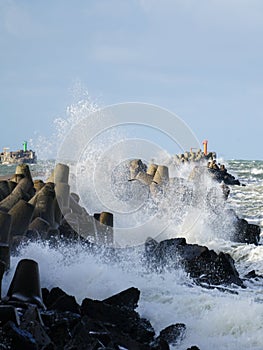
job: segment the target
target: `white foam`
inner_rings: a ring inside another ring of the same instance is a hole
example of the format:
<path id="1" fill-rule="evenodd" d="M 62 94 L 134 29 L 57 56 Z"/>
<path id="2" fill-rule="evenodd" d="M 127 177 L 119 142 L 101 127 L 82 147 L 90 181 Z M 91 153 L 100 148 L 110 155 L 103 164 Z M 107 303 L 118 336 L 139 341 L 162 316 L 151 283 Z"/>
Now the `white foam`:
<path id="1" fill-rule="evenodd" d="M 32 258 L 39 262 L 41 278 L 41 286 L 49 288 L 59 286 L 71 295 L 75 295 L 79 303 L 86 297 L 98 299 L 103 299 L 126 288 L 133 286 L 141 290 L 138 312 L 151 321 L 157 333 L 164 327 L 177 322 L 183 322 L 187 325 L 186 338 L 176 349 L 184 350 L 188 347 L 195 344 L 203 350 L 218 349 L 250 349 L 257 350 L 262 349 L 263 337 L 262 327 L 263 317 L 263 304 L 254 301 L 255 291 L 251 290 L 244 292 L 239 289 L 239 295 L 224 293 L 214 290 L 208 290 L 195 286 L 181 269 L 173 272 L 166 272 L 159 274 L 146 272 L 140 263 L 137 253 L 118 264 L 103 263 L 89 254 L 80 246 L 62 247 L 58 249 L 49 248 L 46 244 L 32 243 L 21 250 L 20 256 L 12 259 L 12 269 L 8 275 L 4 277 L 3 289 L 5 293 L 12 277 L 15 264 L 22 258 Z"/>

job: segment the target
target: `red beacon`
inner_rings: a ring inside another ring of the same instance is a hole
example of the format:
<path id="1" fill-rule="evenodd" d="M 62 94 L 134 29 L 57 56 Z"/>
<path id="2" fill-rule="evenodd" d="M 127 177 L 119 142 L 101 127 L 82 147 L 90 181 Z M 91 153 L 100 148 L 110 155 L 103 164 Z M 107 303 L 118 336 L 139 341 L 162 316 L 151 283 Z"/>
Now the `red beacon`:
<path id="1" fill-rule="evenodd" d="M 204 145 L 203 149 L 204 155 L 207 155 L 208 153 L 207 149 L 208 141 L 209 140 L 204 140 L 203 143 L 203 147 Z"/>

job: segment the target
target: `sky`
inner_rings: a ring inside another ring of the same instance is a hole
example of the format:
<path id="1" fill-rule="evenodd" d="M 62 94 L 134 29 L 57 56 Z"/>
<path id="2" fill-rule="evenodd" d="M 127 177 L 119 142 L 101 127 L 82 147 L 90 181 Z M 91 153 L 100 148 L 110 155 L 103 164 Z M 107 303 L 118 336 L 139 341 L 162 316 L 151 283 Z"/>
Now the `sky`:
<path id="1" fill-rule="evenodd" d="M 263 0 L 70 0 L 0 0 L 0 107 L 1 129 L 0 148 L 8 146 L 14 149 L 20 149 L 23 141 L 34 138 L 36 134 L 47 136 L 52 133 L 54 118 L 66 116 L 66 108 L 76 100 L 75 87 L 79 84 L 89 92 L 90 99 L 101 106 L 133 101 L 155 104 L 171 111 L 184 120 L 194 132 L 199 140 L 208 139 L 210 149 L 226 159 L 263 159 L 262 135 L 263 125 L 262 111 L 263 103 Z"/>

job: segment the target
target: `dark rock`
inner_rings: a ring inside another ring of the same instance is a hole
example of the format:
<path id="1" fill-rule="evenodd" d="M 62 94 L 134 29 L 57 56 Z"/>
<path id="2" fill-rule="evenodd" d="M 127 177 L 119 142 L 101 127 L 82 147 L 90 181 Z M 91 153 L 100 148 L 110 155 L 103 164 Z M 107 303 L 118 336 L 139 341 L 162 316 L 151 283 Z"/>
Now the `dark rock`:
<path id="1" fill-rule="evenodd" d="M 49 308 L 50 309 L 56 310 L 59 311 L 71 311 L 69 312 L 80 314 L 80 306 L 78 305 L 74 296 L 70 296 L 66 294 L 57 299 Z"/>
<path id="2" fill-rule="evenodd" d="M 240 186 L 240 181 L 237 179 L 232 175 L 228 173 L 226 169 L 223 171 L 219 169 L 212 168 L 208 168 L 208 170 L 211 175 L 216 181 L 221 182 L 223 181 L 225 185 L 236 185 Z"/>
<path id="3" fill-rule="evenodd" d="M 54 327 L 56 323 L 63 324 L 69 329 L 73 329 L 75 325 L 79 322 L 80 318 L 81 318 L 79 314 L 75 314 L 71 312 L 68 311 L 64 312 L 58 312 L 54 310 L 50 310 L 46 311 L 41 311 L 41 317 L 45 326 L 49 328 L 50 328 Z"/>
<path id="4" fill-rule="evenodd" d="M 258 277 L 255 271 L 256 270 L 252 270 L 243 277 L 248 278 L 254 278 Z"/>
<path id="5" fill-rule="evenodd" d="M 205 283 L 218 285 L 219 284 L 229 284 L 234 283 L 240 286 L 244 286 L 234 265 L 233 259 L 227 254 L 222 253 L 216 254 L 213 250 L 209 250 L 207 247 L 194 244 L 186 244 L 185 239 L 177 239 L 164 240 L 158 244 L 157 242 L 151 239 L 148 239 L 145 244 L 145 254 L 146 260 L 149 266 L 154 268 L 158 271 L 162 271 L 164 267 L 170 269 L 177 268 L 180 263 L 190 275 L 192 278 Z"/>
<path id="6" fill-rule="evenodd" d="M 42 325 L 37 321 L 32 321 L 24 325 L 22 323 L 21 325 L 21 329 L 28 331 L 32 335 L 36 342 L 38 347 L 38 349 L 42 349 L 52 344 L 52 342 L 50 338 L 47 334 L 46 331 Z"/>
<path id="7" fill-rule="evenodd" d="M 44 325 L 38 308 L 34 305 L 29 304 L 22 317 L 21 322 L 21 328 L 22 328 L 26 329 L 28 325 L 32 324 L 31 323 L 36 321 L 43 326 Z"/>
<path id="8" fill-rule="evenodd" d="M 131 287 L 119 293 L 108 298 L 103 300 L 104 303 L 111 305 L 122 307 L 126 307 L 133 310 L 138 306 L 138 301 L 140 296 L 140 292 L 137 288 Z"/>
<path id="9" fill-rule="evenodd" d="M 257 245 L 259 244 L 261 229 L 259 225 L 252 224 L 248 224 L 247 235 L 248 239 L 248 243 L 251 243 Z"/>
<path id="10" fill-rule="evenodd" d="M 118 327 L 114 325 L 107 323 L 103 323 L 99 321 L 90 319 L 88 316 L 83 316 L 80 323 L 77 325 L 72 333 L 75 339 L 74 334 L 80 331 L 90 335 L 93 338 L 98 339 L 101 345 L 101 349 L 109 348 L 114 349 L 120 349 L 120 347 L 127 349 L 140 350 L 169 350 L 169 346 L 165 341 L 159 343 L 161 344 L 156 344 L 155 345 L 156 341 L 151 342 L 151 345 L 139 343 L 138 341 L 132 338 L 129 334 L 125 333 Z M 166 343 L 166 348 L 162 345 Z"/>
<path id="11" fill-rule="evenodd" d="M 117 306 L 109 305 L 101 301 L 93 300 L 87 298 L 83 300 L 81 307 L 81 311 L 82 315 L 86 315 L 91 318 L 99 321 L 104 324 L 108 324 L 116 326 L 120 331 L 129 335 L 133 339 L 141 343 L 150 343 L 154 338 L 155 333 L 149 321 L 140 317 L 138 313 L 132 310 L 126 309 L 121 308 Z"/>
<path id="12" fill-rule="evenodd" d="M 62 296 L 66 295 L 66 294 L 63 290 L 58 287 L 54 287 L 56 288 L 52 288 L 50 292 L 46 291 L 45 293 L 46 293 L 45 299 L 46 297 L 46 302 L 45 304 L 49 309 L 52 304 L 53 304 Z"/>
<path id="13" fill-rule="evenodd" d="M 86 327 L 84 323 L 82 321 L 77 324 L 72 333 L 72 338 L 64 348 L 64 350 L 87 350 L 85 349 L 93 350 L 98 349 L 101 345 L 103 349 L 104 348 L 104 344 L 95 337 L 94 337 L 90 334 L 95 334 L 94 332 L 90 332 Z M 104 334 L 104 338 L 108 336 L 108 335 L 105 331 Z M 97 331 L 96 336 L 100 335 Z"/>
<path id="14" fill-rule="evenodd" d="M 69 312 L 58 312 L 53 310 L 51 311 L 45 311 L 41 312 L 41 316 L 46 327 L 48 327 L 47 333 L 51 340 L 55 345 L 59 349 L 64 349 L 64 347 L 72 338 L 72 331 L 80 319 L 80 315 Z"/>
<path id="15" fill-rule="evenodd" d="M 195 346 L 191 346 L 191 347 L 186 350 L 200 350 L 199 347 Z"/>
<path id="16" fill-rule="evenodd" d="M 158 337 L 151 343 L 152 348 L 155 350 L 169 350 L 170 348 L 168 343 L 165 339 Z"/>
<path id="17" fill-rule="evenodd" d="M 32 334 L 27 331 L 19 329 L 15 324 L 14 322 L 10 321 L 4 325 L 3 329 L 6 334 L 6 336 L 10 338 L 11 340 L 11 346 L 12 350 L 19 350 L 23 349 L 32 350 L 38 350 L 38 347 L 36 341 L 33 336 Z"/>
<path id="18" fill-rule="evenodd" d="M 174 346 L 180 343 L 183 339 L 185 335 L 186 328 L 185 324 L 181 323 L 177 323 L 169 326 L 162 330 L 158 338 L 160 338 L 164 340 L 169 344 L 173 346 Z"/>
<path id="19" fill-rule="evenodd" d="M 263 277 L 262 275 L 258 275 L 255 271 L 256 270 L 251 270 L 251 271 L 247 273 L 244 277 L 248 279 L 252 279 L 251 278 L 255 279 L 259 280 L 257 279 L 262 279 Z"/>
<path id="20" fill-rule="evenodd" d="M 185 238 L 175 238 L 167 240 L 164 240 L 159 243 L 152 238 L 148 238 L 145 243 L 145 254 L 146 260 L 150 265 L 150 267 L 153 267 L 158 270 L 162 270 L 162 266 L 171 265 L 178 266 L 178 261 L 179 257 L 178 252 L 178 246 L 186 247 L 186 242 Z"/>
<path id="21" fill-rule="evenodd" d="M 9 321 L 12 321 L 15 325 L 19 326 L 20 324 L 20 320 L 19 315 L 17 310 L 14 306 L 8 305 L 1 305 L 0 308 L 0 325 L 2 326 Z"/>
<path id="22" fill-rule="evenodd" d="M 254 224 L 250 224 L 244 219 L 242 219 L 236 218 L 234 225 L 235 227 L 235 233 L 233 237 L 231 239 L 236 242 L 259 245 L 258 244 L 260 239 L 260 235 L 261 231 L 260 226 Z"/>

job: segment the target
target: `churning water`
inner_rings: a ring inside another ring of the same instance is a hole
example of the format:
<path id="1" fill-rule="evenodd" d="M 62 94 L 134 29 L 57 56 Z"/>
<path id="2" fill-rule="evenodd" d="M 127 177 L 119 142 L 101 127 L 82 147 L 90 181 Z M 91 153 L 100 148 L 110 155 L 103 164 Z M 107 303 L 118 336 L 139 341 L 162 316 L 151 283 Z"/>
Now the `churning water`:
<path id="1" fill-rule="evenodd" d="M 13 275 L 16 264 L 22 258 L 32 258 L 39 263 L 42 287 L 52 288 L 58 286 L 77 298 L 80 303 L 84 297 L 102 299 L 129 287 L 134 286 L 141 290 L 138 312 L 144 317 L 149 319 L 157 332 L 170 324 L 180 322 L 185 323 L 187 328 L 185 338 L 175 348 L 182 350 L 196 344 L 201 350 L 220 349 L 263 350 L 263 279 L 246 281 L 247 289 L 235 288 L 238 294 L 206 289 L 196 286 L 181 268 L 173 272 L 167 271 L 160 274 L 147 271 L 140 261 L 140 251 L 131 253 L 120 263 L 104 261 L 101 253 L 97 256 L 91 255 L 79 244 L 52 248 L 46 243 L 35 242 L 21 248 L 19 256 L 12 257 L 10 271 L 3 279 L 3 293 L 5 293 Z M 185 236 L 188 243 L 196 243 L 205 245 L 214 250 L 228 252 L 234 259 L 241 278 L 252 269 L 263 276 L 263 245 L 258 246 L 234 243 L 229 240 L 231 232 L 231 222 L 223 218 L 216 220 L 214 211 L 207 208 L 201 212 L 187 204 L 174 193 L 169 192 L 163 197 L 160 205 L 162 217 L 169 225 L 160 239 L 164 238 Z M 225 163 L 229 171 L 247 186 L 231 186 L 231 193 L 226 206 L 234 209 L 239 216 L 263 227 L 263 161 L 232 160 Z M 53 168 L 54 162 L 43 161 L 32 167 L 33 175 L 46 178 L 49 169 Z M 172 174 L 186 179 L 192 169 L 185 167 L 179 168 L 172 165 L 172 157 L 165 162 L 170 165 Z M 205 178 L 204 192 L 216 186 L 209 178 Z M 14 167 L 0 166 L 1 175 L 14 172 Z M 91 203 L 87 211 L 97 210 L 95 203 Z M 149 224 L 147 236 L 152 236 L 152 228 Z M 124 182 L 118 178 L 119 183 L 122 187 Z M 120 198 L 118 192 L 114 192 L 115 197 Z M 130 194 L 131 187 L 124 189 Z M 91 185 L 87 180 L 87 191 Z M 119 226 L 124 225 L 120 218 Z"/>

